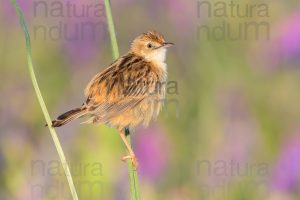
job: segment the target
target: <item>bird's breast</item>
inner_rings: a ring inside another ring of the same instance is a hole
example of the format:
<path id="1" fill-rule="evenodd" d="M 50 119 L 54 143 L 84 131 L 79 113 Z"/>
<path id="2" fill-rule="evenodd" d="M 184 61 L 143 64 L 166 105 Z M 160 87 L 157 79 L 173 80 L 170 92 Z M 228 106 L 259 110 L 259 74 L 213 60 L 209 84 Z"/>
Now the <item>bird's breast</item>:
<path id="1" fill-rule="evenodd" d="M 159 77 L 162 81 L 167 79 L 167 64 L 164 62 L 159 62 L 155 61 L 151 63 L 153 64 L 153 65 L 157 74 L 159 75 Z"/>

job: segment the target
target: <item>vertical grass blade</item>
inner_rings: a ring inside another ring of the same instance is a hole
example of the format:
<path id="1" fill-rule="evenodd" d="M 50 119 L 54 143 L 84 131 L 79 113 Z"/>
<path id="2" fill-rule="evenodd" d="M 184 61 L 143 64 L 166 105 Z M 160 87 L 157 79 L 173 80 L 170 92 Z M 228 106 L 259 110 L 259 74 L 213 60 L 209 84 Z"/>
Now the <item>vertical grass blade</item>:
<path id="1" fill-rule="evenodd" d="M 64 171 L 70 188 L 73 199 L 74 200 L 78 200 L 78 198 L 72 178 L 66 159 L 54 128 L 51 127 L 51 119 L 44 101 L 40 90 L 38 84 L 35 74 L 33 66 L 32 57 L 31 46 L 30 37 L 25 21 L 23 14 L 16 0 L 11 0 L 11 2 L 14 7 L 19 18 L 20 25 L 23 31 L 25 38 L 26 43 L 26 47 L 27 59 L 30 76 L 36 95 L 41 108 L 47 123 L 55 146 L 57 151 Z"/>
<path id="2" fill-rule="evenodd" d="M 105 7 L 108 26 L 110 37 L 111 42 L 113 59 L 117 59 L 119 56 L 118 46 L 116 36 L 113 20 L 112 11 L 111 13 L 111 8 L 109 0 L 104 0 Z M 130 159 L 127 162 L 128 166 L 128 170 L 129 176 L 130 186 L 131 200 L 140 200 L 139 186 L 138 181 L 138 177 L 137 170 L 135 170 Z M 130 134 L 127 138 L 129 143 L 130 145 L 131 143 Z"/>
<path id="3" fill-rule="evenodd" d="M 113 59 L 117 59 L 119 57 L 119 53 L 117 41 L 116 36 L 114 25 L 111 9 L 110 3 L 109 0 L 104 0 L 106 13 L 107 20 L 108 26 L 110 37 L 111 42 L 112 50 Z"/>
<path id="4" fill-rule="evenodd" d="M 137 170 L 135 169 L 134 168 L 130 159 L 127 161 L 129 177 L 130 182 L 130 186 L 131 200 L 140 200 L 139 186 Z M 131 144 L 131 140 L 130 136 L 131 135 L 127 136 L 127 137 L 129 144 Z"/>

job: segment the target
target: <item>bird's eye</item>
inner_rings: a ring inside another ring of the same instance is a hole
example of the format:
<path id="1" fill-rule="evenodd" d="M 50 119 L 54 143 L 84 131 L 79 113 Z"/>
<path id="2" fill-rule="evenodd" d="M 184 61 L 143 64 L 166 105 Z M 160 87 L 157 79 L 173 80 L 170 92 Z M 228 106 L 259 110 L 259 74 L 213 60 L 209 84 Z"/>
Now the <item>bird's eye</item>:
<path id="1" fill-rule="evenodd" d="M 153 47 L 151 43 L 150 42 L 147 46 L 148 48 L 152 48 Z"/>

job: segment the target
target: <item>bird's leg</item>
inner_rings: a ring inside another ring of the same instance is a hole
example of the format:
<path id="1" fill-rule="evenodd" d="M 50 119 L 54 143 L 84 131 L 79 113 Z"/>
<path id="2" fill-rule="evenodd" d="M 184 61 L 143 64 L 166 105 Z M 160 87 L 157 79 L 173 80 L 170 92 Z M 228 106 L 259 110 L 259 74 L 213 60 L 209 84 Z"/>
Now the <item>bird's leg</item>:
<path id="1" fill-rule="evenodd" d="M 120 134 L 121 138 L 123 141 L 129 153 L 130 154 L 121 158 L 124 161 L 128 160 L 126 159 L 131 159 L 133 165 L 136 170 L 138 166 L 138 163 L 135 155 L 132 149 L 130 144 L 128 142 L 125 135 L 122 130 L 118 130 L 119 134 Z"/>

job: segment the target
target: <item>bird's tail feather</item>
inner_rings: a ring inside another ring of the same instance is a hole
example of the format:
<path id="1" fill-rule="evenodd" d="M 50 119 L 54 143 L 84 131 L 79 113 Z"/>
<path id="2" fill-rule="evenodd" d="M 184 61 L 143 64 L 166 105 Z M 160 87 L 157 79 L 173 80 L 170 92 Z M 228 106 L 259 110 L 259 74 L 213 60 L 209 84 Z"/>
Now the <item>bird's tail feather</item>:
<path id="1" fill-rule="evenodd" d="M 82 108 L 77 108 L 69 111 L 60 115 L 57 119 L 52 121 L 52 127 L 59 127 L 66 124 L 67 123 L 71 121 L 81 117 L 85 115 L 87 112 L 87 111 L 86 107 L 80 107 Z"/>

